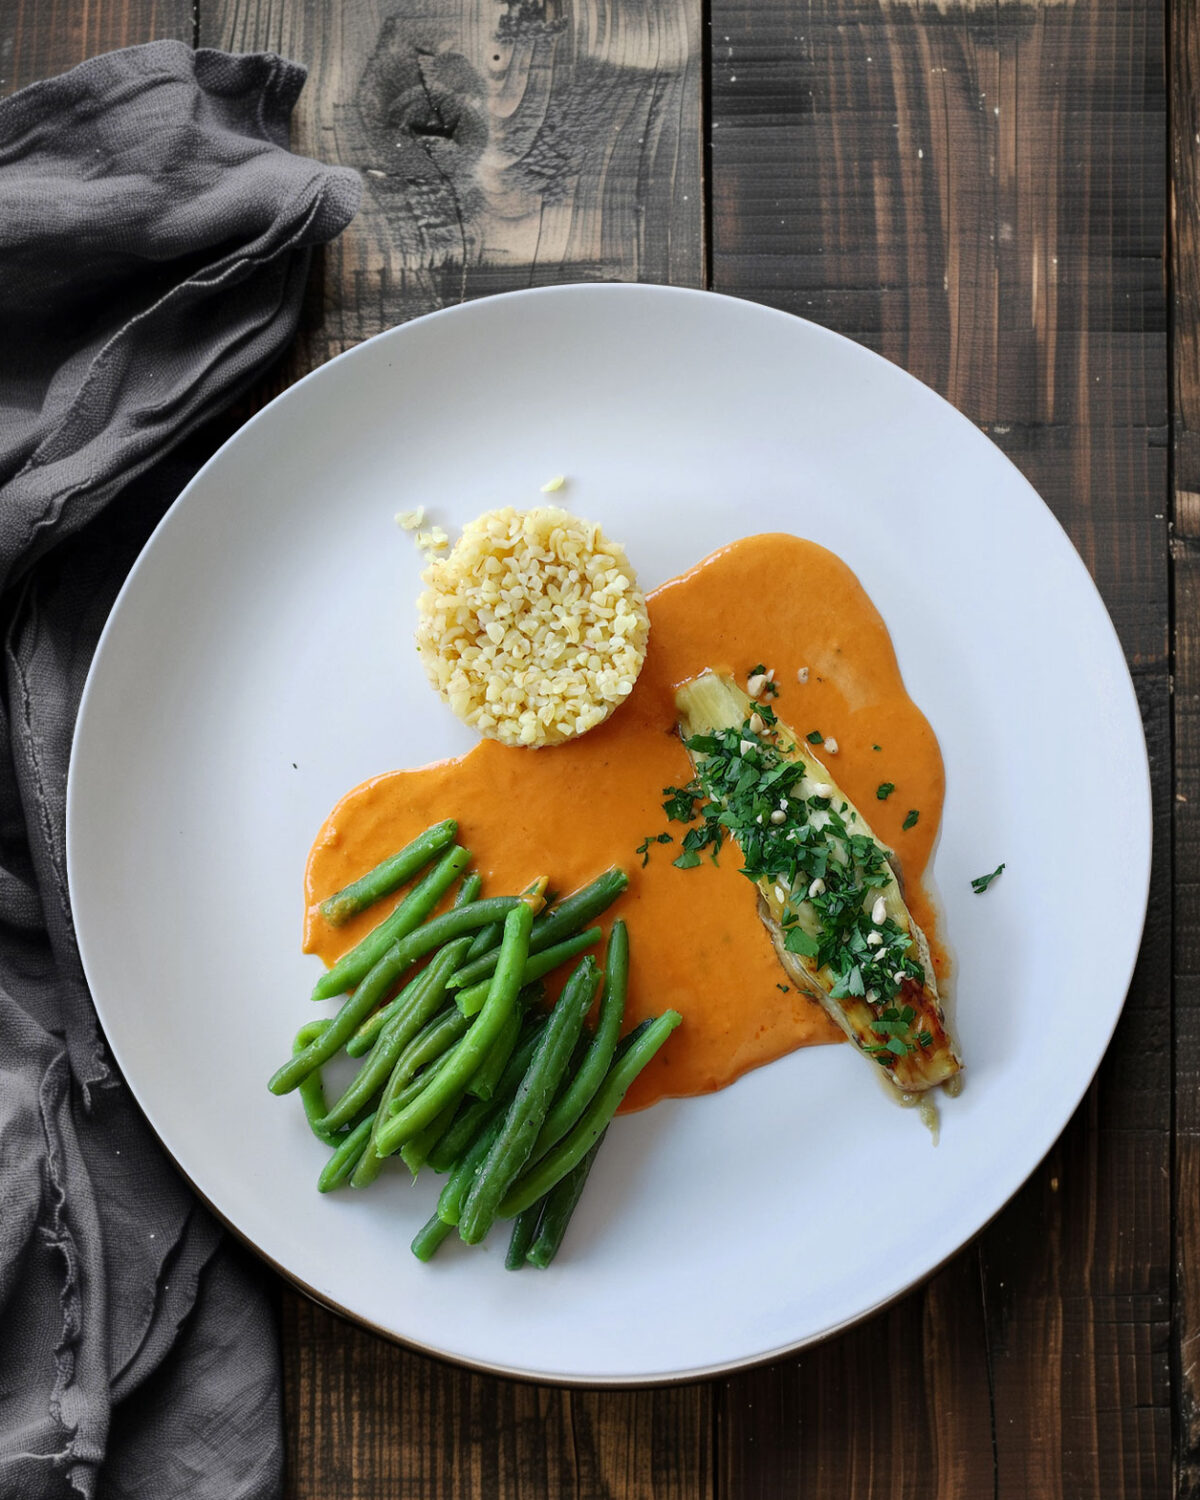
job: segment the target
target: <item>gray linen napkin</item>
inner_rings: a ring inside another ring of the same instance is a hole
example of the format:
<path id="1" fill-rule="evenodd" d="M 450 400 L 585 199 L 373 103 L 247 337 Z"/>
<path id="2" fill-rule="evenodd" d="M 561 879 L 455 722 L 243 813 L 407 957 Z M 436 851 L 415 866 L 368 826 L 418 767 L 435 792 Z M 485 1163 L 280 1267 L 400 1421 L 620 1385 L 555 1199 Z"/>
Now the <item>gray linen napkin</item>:
<path id="1" fill-rule="evenodd" d="M 358 176 L 289 154 L 288 125 L 305 71 L 274 56 L 233 56 L 162 42 L 106 55 L 0 102 L 0 629 L 4 630 L 3 697 L 0 703 L 0 1496 L 32 1500 L 62 1495 L 233 1500 L 277 1494 L 281 1471 L 277 1345 L 270 1298 L 255 1266 L 200 1207 L 141 1117 L 107 1052 L 82 974 L 68 903 L 64 843 L 66 769 L 73 725 L 88 664 L 110 605 L 143 540 L 206 453 L 202 424 L 237 396 L 295 332 L 312 246 L 336 237 L 358 208 Z"/>

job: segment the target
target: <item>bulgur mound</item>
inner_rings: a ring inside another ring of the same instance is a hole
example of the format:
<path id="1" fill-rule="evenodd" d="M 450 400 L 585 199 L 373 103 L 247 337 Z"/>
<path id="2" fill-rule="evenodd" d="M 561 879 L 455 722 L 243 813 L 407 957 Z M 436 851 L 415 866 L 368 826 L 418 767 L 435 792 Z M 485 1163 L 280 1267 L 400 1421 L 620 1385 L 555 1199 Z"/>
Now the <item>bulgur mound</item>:
<path id="1" fill-rule="evenodd" d="M 598 525 L 574 517 L 558 507 L 548 506 L 520 512 L 510 507 L 486 513 L 467 526 L 449 556 L 432 561 L 421 576 L 428 590 L 420 596 L 417 645 L 430 681 L 457 716 L 483 734 L 507 744 L 538 747 L 560 743 L 600 724 L 631 692 L 644 660 L 650 624 L 646 604 L 622 547 L 604 538 Z"/>

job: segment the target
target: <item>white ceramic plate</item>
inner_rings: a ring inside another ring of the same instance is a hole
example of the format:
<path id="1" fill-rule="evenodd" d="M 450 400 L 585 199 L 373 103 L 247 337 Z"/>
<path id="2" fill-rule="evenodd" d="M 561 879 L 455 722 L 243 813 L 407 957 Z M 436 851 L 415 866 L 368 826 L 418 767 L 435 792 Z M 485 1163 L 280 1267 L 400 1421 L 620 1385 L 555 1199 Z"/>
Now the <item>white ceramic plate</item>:
<path id="1" fill-rule="evenodd" d="M 1096 1070 L 1123 1002 L 1141 934 L 1151 853 L 1148 772 L 1139 714 L 1117 637 L 1083 565 L 1048 510 L 1004 456 L 937 395 L 857 345 L 790 316 L 712 294 L 608 284 L 557 288 L 488 299 L 422 319 L 374 338 L 302 380 L 240 430 L 187 488 L 146 547 L 109 620 L 85 693 L 71 764 L 68 831 L 71 891 L 85 968 L 112 1049 L 149 1119 L 194 1185 L 244 1238 L 313 1295 L 419 1348 L 498 1371 L 580 1383 L 635 1383 L 706 1375 L 809 1343 L 884 1304 L 950 1256 L 1004 1204 L 1055 1141 Z M 264 1085 L 308 1007 L 316 960 L 299 952 L 302 872 L 311 838 L 335 800 L 368 775 L 464 750 L 472 738 L 432 697 L 409 644 L 420 559 L 392 515 L 420 503 L 453 525 L 501 503 L 538 503 L 538 486 L 558 471 L 570 474 L 569 506 L 621 538 L 649 587 L 746 531 L 790 530 L 829 546 L 854 568 L 889 624 L 909 690 L 940 736 L 949 780 L 935 873 L 958 962 L 958 1027 L 969 1076 L 934 1148 L 914 1114 L 897 1110 L 849 1048 L 808 1049 L 749 1075 L 725 1091 L 618 1120 L 600 1157 L 564 1253 L 548 1273 L 505 1274 L 503 1240 L 421 1266 L 406 1245 L 431 1210 L 436 1185 L 390 1178 L 367 1194 L 316 1195 L 322 1155 L 294 1099 L 273 1098 Z M 1099 916 L 1087 894 L 1097 870 L 1121 871 L 1123 894 Z M 1005 876 L 982 898 L 968 882 L 1005 860 Z"/>

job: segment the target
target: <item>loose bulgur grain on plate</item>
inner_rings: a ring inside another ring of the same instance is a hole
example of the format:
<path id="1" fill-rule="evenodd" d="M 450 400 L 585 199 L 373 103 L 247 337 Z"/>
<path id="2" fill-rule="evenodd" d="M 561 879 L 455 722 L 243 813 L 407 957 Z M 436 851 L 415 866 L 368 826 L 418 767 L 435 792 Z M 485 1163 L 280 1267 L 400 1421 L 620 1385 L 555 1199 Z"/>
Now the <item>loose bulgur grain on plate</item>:
<path id="1" fill-rule="evenodd" d="M 548 506 L 521 512 L 510 507 L 487 513 L 468 525 L 449 555 L 431 562 L 421 576 L 428 590 L 420 596 L 417 644 L 429 680 L 458 717 L 484 735 L 508 744 L 535 747 L 558 744 L 600 724 L 631 692 L 643 663 L 650 626 L 646 604 L 621 545 L 606 540 L 597 524 L 578 519 L 558 507 Z"/>

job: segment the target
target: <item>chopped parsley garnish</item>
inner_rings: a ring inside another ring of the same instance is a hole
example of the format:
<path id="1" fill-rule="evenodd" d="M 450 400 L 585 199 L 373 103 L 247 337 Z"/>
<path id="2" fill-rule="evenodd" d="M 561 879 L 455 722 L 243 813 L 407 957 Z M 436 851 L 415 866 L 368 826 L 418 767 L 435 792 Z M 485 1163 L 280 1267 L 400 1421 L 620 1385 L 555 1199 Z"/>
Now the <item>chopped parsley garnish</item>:
<path id="1" fill-rule="evenodd" d="M 882 801 L 887 799 L 895 789 L 894 783 L 888 782 L 883 782 L 878 785 L 876 791 L 877 798 Z"/>
<path id="2" fill-rule="evenodd" d="M 891 1066 L 895 1058 L 904 1057 L 917 1050 L 916 1044 L 909 1039 L 915 1014 L 913 1007 L 907 1005 L 901 1008 L 890 1006 L 884 1008 L 872 1023 L 872 1029 L 881 1040 L 877 1044 L 864 1048 L 884 1065 Z M 917 1034 L 916 1042 L 923 1048 L 932 1044 L 933 1036 L 927 1031 L 923 1030 Z"/>
<path id="3" fill-rule="evenodd" d="M 818 730 L 813 730 L 807 734 L 806 738 L 809 743 L 815 746 L 824 743 L 824 735 Z"/>
<path id="4" fill-rule="evenodd" d="M 978 894 L 984 893 L 997 878 L 1005 868 L 1003 861 L 994 871 L 989 874 L 972 879 L 971 884 L 972 890 Z"/>
<path id="5" fill-rule="evenodd" d="M 920 816 L 919 811 L 915 809 L 911 809 L 907 814 L 902 824 L 902 829 L 906 831 L 910 829 L 916 825 Z"/>
<path id="6" fill-rule="evenodd" d="M 817 940 L 804 931 L 798 925 L 787 930 L 784 941 L 784 945 L 787 951 L 809 957 L 816 957 L 819 951 L 819 945 Z"/>
<path id="7" fill-rule="evenodd" d="M 696 800 L 703 795 L 698 783 L 694 781 L 686 787 L 681 788 L 672 786 L 662 789 L 667 800 L 661 805 L 669 820 L 681 822 L 691 822 L 695 815 L 694 809 Z"/>
<path id="8" fill-rule="evenodd" d="M 876 752 L 881 751 L 881 746 L 877 744 L 872 744 L 872 750 Z"/>
<path id="9" fill-rule="evenodd" d="M 878 925 L 870 919 L 875 897 L 895 881 L 886 853 L 872 836 L 857 831 L 847 803 L 839 796 L 816 796 L 812 778 L 818 773 L 802 759 L 789 759 L 796 746 L 776 729 L 777 716 L 760 704 L 754 706 L 756 731 L 749 716 L 742 725 L 693 736 L 684 742 L 698 768 L 695 779 L 684 788 L 665 788 L 664 810 L 675 820 L 690 822 L 675 866 L 694 869 L 706 848 L 715 860 L 726 839 L 735 838 L 744 874 L 774 896 L 782 948 L 818 974 L 834 999 L 862 998 L 879 1019 L 876 1044 L 866 1048 L 884 1067 L 917 1050 L 913 1007 L 894 1004 L 908 980 L 923 984 L 926 978 L 909 931 L 890 918 Z M 824 743 L 820 731 L 807 735 L 811 743 Z"/>
<path id="10" fill-rule="evenodd" d="M 699 863 L 699 852 L 709 847 L 714 864 L 725 837 L 723 828 L 718 824 L 707 819 L 700 825 L 689 829 L 683 836 L 682 844 L 685 854 L 695 856 L 684 861 L 682 857 L 673 862 L 680 868 L 692 868 Z"/>
<path id="11" fill-rule="evenodd" d="M 672 842 L 672 836 L 666 832 L 656 835 L 651 835 L 646 837 L 641 844 L 637 846 L 635 853 L 642 855 L 642 867 L 645 868 L 648 864 L 650 847 L 654 844 L 668 844 Z"/>
<path id="12" fill-rule="evenodd" d="M 780 993 L 786 994 L 790 992 L 790 988 L 788 985 L 781 983 L 777 983 L 776 988 L 782 992 Z"/>

